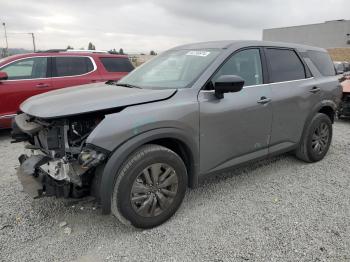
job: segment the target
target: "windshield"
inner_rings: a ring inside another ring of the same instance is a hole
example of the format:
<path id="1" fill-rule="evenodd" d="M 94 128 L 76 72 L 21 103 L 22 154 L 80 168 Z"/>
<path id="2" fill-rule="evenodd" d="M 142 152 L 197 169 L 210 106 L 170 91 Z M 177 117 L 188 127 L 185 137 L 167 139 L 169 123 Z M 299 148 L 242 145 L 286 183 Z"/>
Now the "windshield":
<path id="1" fill-rule="evenodd" d="M 141 88 L 159 89 L 176 88 L 184 88 L 189 87 L 214 60 L 221 51 L 218 49 L 208 49 L 206 50 L 175 50 L 166 52 L 153 59 L 135 70 L 118 82 L 118 84 L 123 85 L 133 86 Z"/>

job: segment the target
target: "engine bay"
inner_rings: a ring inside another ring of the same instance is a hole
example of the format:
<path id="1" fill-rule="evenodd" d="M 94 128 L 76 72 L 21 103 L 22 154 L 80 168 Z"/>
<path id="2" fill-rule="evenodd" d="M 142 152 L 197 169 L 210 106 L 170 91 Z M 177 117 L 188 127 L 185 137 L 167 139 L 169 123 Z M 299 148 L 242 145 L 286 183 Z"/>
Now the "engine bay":
<path id="1" fill-rule="evenodd" d="M 109 152 L 105 150 L 86 144 L 86 139 L 98 124 L 105 117 L 97 114 L 58 119 L 46 120 L 33 117 L 23 113 L 16 116 L 13 128 L 12 136 L 15 142 L 26 142 L 26 148 L 29 153 L 20 157 L 21 166 L 23 175 L 31 175 L 39 179 L 43 186 L 38 192 L 42 195 L 62 197 L 81 197 L 88 193 L 93 176 L 95 167 L 102 164 L 107 157 Z"/>

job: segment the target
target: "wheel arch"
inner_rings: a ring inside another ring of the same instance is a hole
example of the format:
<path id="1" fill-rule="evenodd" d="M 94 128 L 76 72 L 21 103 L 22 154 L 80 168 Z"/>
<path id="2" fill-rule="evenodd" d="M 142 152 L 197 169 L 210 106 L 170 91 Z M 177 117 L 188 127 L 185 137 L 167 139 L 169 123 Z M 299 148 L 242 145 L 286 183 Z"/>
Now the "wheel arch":
<path id="1" fill-rule="evenodd" d="M 308 124 L 317 113 L 323 113 L 329 116 L 332 122 L 333 123 L 334 123 L 337 106 L 335 102 L 330 100 L 324 100 L 326 101 L 322 101 L 315 105 L 314 107 L 309 114 L 304 124 L 303 131 L 301 135 L 300 140 L 301 141 L 306 131 Z"/>
<path id="2" fill-rule="evenodd" d="M 122 165 L 133 152 L 143 145 L 148 144 L 157 144 L 168 148 L 176 153 L 181 157 L 185 164 L 187 169 L 189 182 L 188 183 L 189 187 L 193 188 L 197 186 L 198 182 L 199 158 L 199 148 L 198 143 L 183 130 L 175 128 L 162 128 L 145 132 L 130 139 L 125 142 L 113 151 L 106 164 L 101 175 L 99 194 L 99 198 L 101 202 L 102 212 L 105 213 L 110 213 L 111 205 L 111 197 L 113 190 L 115 180 Z"/>
<path id="3" fill-rule="evenodd" d="M 321 113 L 326 114 L 331 120 L 333 124 L 335 120 L 336 110 L 337 109 L 334 109 L 331 105 L 323 105 L 319 110 L 318 112 Z"/>

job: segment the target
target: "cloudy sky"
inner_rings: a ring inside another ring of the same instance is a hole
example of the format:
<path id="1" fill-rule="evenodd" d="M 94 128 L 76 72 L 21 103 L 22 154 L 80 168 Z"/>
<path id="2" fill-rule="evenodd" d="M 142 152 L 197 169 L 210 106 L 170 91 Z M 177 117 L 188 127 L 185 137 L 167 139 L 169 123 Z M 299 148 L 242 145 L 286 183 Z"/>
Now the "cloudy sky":
<path id="1" fill-rule="evenodd" d="M 70 45 L 77 49 L 82 47 L 87 48 L 88 42 L 93 42 L 98 50 L 118 49 L 122 47 L 126 52 L 148 52 L 153 49 L 159 52 L 180 44 L 201 41 L 231 39 L 262 39 L 262 28 L 269 28 L 323 22 L 327 20 L 344 19 L 350 19 L 349 9 L 350 5 L 349 0 L 330 0 L 326 1 L 314 0 L 147 0 L 40 0 L 0 0 L 0 21 L 7 24 L 9 47 L 15 47 L 32 48 L 31 38 L 26 32 L 34 32 L 38 49 L 64 48 Z M 0 48 L 5 42 L 3 28 L 0 28 Z"/>

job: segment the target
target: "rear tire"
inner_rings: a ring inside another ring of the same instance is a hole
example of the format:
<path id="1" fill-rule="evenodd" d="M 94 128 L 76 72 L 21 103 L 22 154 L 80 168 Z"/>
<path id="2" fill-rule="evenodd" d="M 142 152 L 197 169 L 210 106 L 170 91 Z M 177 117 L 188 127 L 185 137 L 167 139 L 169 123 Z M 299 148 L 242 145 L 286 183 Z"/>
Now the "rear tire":
<path id="1" fill-rule="evenodd" d="M 127 225 L 131 225 L 137 228 L 141 228 L 146 229 L 155 227 L 167 221 L 177 210 L 181 204 L 185 195 L 187 184 L 187 170 L 181 158 L 174 152 L 167 148 L 157 145 L 153 145 L 149 144 L 141 147 L 133 153 L 129 157 L 122 166 L 115 182 L 111 205 L 112 213 L 122 222 Z"/>
<path id="2" fill-rule="evenodd" d="M 326 115 L 322 113 L 317 113 L 313 118 L 307 127 L 304 133 L 300 143 L 296 151 L 296 157 L 303 161 L 311 163 L 319 161 L 323 159 L 327 153 L 329 149 L 331 143 L 332 137 L 332 122 L 330 118 Z"/>

